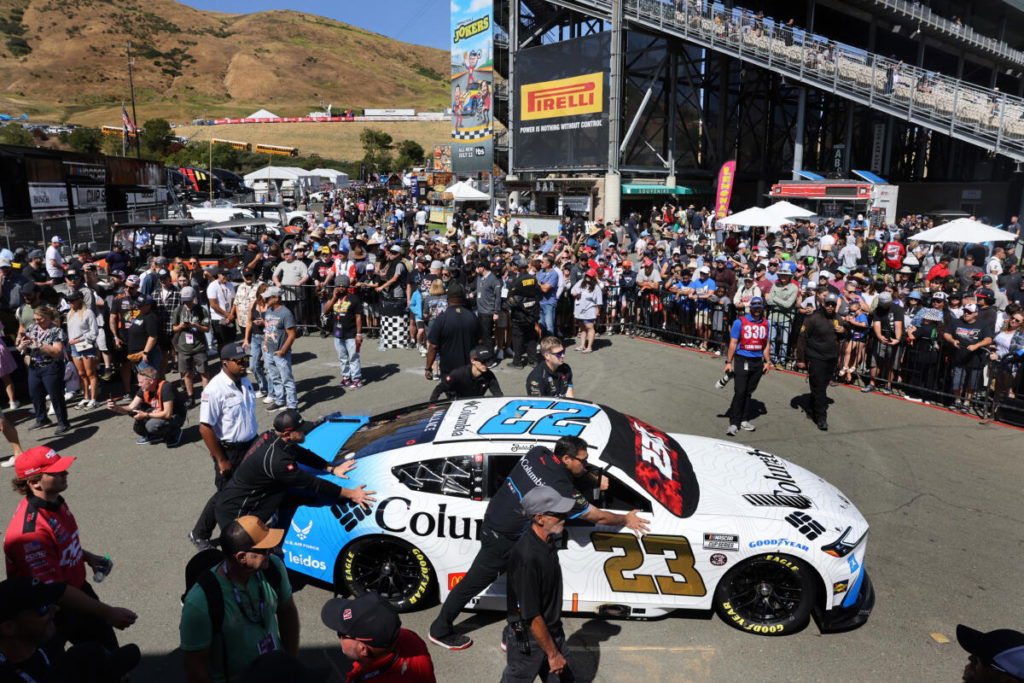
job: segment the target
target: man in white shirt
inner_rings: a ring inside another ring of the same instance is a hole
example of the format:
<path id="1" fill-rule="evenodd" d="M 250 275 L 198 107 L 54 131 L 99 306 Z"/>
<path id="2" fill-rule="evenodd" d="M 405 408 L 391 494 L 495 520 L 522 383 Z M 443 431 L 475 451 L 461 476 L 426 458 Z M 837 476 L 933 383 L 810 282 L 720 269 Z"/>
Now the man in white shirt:
<path id="1" fill-rule="evenodd" d="M 235 286 L 228 281 L 226 269 L 215 269 L 215 280 L 207 286 L 207 297 L 209 304 L 213 335 L 219 349 L 235 340 L 235 335 L 233 302 L 235 294 Z"/>
<path id="2" fill-rule="evenodd" d="M 64 281 L 65 262 L 62 256 L 61 251 L 62 238 L 57 235 L 52 236 L 50 246 L 46 249 L 45 260 L 47 274 L 56 284 Z"/>

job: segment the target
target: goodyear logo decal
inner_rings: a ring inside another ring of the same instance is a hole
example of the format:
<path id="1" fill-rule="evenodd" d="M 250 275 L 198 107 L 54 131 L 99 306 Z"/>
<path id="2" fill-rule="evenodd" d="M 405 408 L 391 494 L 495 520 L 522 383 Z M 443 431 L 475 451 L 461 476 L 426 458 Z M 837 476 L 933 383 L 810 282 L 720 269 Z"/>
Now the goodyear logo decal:
<path id="1" fill-rule="evenodd" d="M 596 72 L 590 74 L 530 84 L 521 86 L 521 120 L 531 120 L 587 114 L 603 112 L 603 72 Z"/>
<path id="2" fill-rule="evenodd" d="M 490 15 L 485 15 L 482 17 L 465 23 L 458 26 L 455 30 L 453 36 L 453 44 L 472 37 L 490 29 Z"/>

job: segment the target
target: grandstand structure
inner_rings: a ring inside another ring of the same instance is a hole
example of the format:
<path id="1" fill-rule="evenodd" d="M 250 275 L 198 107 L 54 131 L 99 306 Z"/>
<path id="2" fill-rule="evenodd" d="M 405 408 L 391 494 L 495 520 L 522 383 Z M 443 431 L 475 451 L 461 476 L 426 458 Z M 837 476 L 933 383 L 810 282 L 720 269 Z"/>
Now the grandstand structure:
<path id="1" fill-rule="evenodd" d="M 999 186 L 992 212 L 1001 220 L 1020 209 L 1024 153 L 1024 4 L 1011 0 L 976 3 L 894 0 L 777 0 L 715 3 L 699 0 L 506 0 L 496 4 L 496 69 L 505 82 L 496 89 L 496 116 L 507 124 L 516 105 L 517 54 L 532 47 L 610 32 L 608 154 L 601 167 L 578 168 L 578 176 L 611 178 L 599 201 L 605 218 L 620 213 L 618 186 L 633 180 L 690 186 L 698 195 L 706 191 L 723 162 L 736 159 L 738 188 L 761 202 L 770 184 L 803 169 L 834 177 L 848 177 L 852 169 L 868 170 L 894 184 L 949 183 Z M 513 145 L 499 141 L 499 161 L 524 188 L 532 179 L 548 177 L 544 169 L 518 169 Z M 964 17 L 969 4 L 983 7 Z"/>

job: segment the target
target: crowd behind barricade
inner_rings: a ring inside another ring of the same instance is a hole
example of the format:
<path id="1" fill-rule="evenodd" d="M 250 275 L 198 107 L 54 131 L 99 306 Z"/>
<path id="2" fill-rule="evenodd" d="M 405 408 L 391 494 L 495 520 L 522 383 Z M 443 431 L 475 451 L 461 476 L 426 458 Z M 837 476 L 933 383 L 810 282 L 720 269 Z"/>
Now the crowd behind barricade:
<path id="1" fill-rule="evenodd" d="M 1019 243 L 935 246 L 914 240 L 932 221 L 911 215 L 892 225 L 870 225 L 860 216 L 792 224 L 774 233 L 719 226 L 708 210 L 666 204 L 612 223 L 566 215 L 556 233 L 524 234 L 516 216 L 459 210 L 448 228 L 430 226 L 426 209 L 396 195 L 367 196 L 343 189 L 330 194 L 313 226 L 285 245 L 264 237 L 251 240 L 235 265 L 203 268 L 198 259 L 148 254 L 143 263 L 116 245 L 100 265 L 86 249 L 71 257 L 56 236 L 46 250 L 0 254 L 0 318 L 6 339 L 0 347 L 0 374 L 10 404 L 2 427 L 15 455 L 1 464 L 16 467 L 15 488 L 25 497 L 4 539 L 9 576 L 57 584 L 60 590 L 21 590 L 27 597 L 0 618 L 0 652 L 14 652 L 33 677 L 64 657 L 63 643 L 99 645 L 91 661 L 132 668 L 138 653 L 120 647 L 112 629 L 130 627 L 135 613 L 102 603 L 85 579 L 88 565 L 97 582 L 112 570 L 110 559 L 82 549 L 74 519 L 62 497 L 72 460 L 42 445 L 22 453 L 14 423 L 24 393 L 32 399 L 31 429 L 45 437 L 75 430 L 76 416 L 102 408 L 129 419 L 140 444 L 179 445 L 188 413 L 199 404 L 199 432 L 213 460 L 216 489 L 189 535 L 199 552 L 189 564 L 180 633 L 188 680 L 247 680 L 256 653 L 271 657 L 298 652 L 297 616 L 286 572 L 272 549 L 281 542 L 281 517 L 295 486 L 368 507 L 376 492 L 333 485 L 297 465 L 342 477 L 354 463 L 331 465 L 301 447 L 305 432 L 291 356 L 310 333 L 333 337 L 339 384 L 348 391 L 365 385 L 359 357 L 365 335 L 382 349 L 418 349 L 437 396 L 503 394 L 489 367 L 503 357 L 514 368 L 534 367 L 524 379 L 525 394 L 574 397 L 564 338 L 580 353 L 610 352 L 599 337 L 620 334 L 658 336 L 718 355 L 744 352 L 741 403 L 753 393 L 756 370 L 801 363 L 812 314 L 824 310 L 842 344 L 831 380 L 967 409 L 970 403 L 990 420 L 1021 391 L 1020 363 L 1024 355 L 1024 286 L 1019 271 Z M 326 606 L 323 617 L 361 678 L 400 662 L 433 681 L 432 666 L 423 642 L 369 598 Z M 457 651 L 472 642 L 451 625 L 475 586 L 513 562 L 552 562 L 508 535 L 482 549 L 479 575 L 450 597 L 428 636 L 433 643 Z M 524 614 L 508 666 L 563 670 L 559 615 Z M 537 503 L 533 529 L 542 541 L 556 531 L 572 492 L 560 484 Z M 585 474 L 586 444 L 559 443 L 572 476 Z M 737 331 L 766 330 L 767 343 L 736 346 Z M 728 433 L 754 428 L 737 402 Z M 272 431 L 259 432 L 256 403 L 274 414 Z M 613 523 L 643 530 L 643 519 L 612 514 Z M 542 647 L 545 657 L 521 658 L 530 647 Z M 53 604 L 69 613 L 61 619 L 46 616 Z M 1013 216 L 1008 228 L 1021 236 L 1022 226 Z M 568 476 L 556 467 L 554 483 Z"/>

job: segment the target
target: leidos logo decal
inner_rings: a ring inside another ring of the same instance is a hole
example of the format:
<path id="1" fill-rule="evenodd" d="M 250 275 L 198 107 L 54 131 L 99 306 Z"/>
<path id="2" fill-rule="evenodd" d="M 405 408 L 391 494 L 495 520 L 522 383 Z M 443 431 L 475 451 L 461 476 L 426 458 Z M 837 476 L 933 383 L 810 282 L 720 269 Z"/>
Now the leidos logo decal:
<path id="1" fill-rule="evenodd" d="M 310 556 L 293 553 L 287 550 L 286 551 L 288 563 L 323 571 L 327 569 L 327 567 L 325 563 Z"/>
<path id="2" fill-rule="evenodd" d="M 530 120 L 596 113 L 603 111 L 603 72 L 597 72 L 579 76 L 525 85 L 521 86 L 521 120 Z"/>

